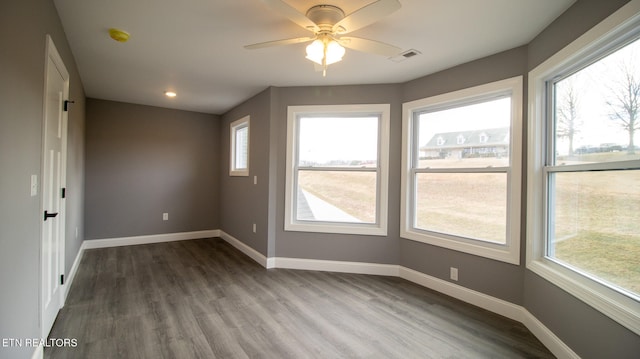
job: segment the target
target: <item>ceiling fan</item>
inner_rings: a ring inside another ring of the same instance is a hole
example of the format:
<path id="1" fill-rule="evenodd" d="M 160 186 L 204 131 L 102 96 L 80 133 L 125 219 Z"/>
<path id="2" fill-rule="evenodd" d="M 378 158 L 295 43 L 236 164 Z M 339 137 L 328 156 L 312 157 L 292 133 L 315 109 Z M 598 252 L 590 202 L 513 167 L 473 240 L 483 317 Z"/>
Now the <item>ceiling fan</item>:
<path id="1" fill-rule="evenodd" d="M 323 76 L 326 76 L 326 70 L 328 65 L 342 60 L 346 48 L 388 57 L 392 57 L 402 51 L 398 47 L 381 42 L 373 40 L 343 35 L 369 25 L 375 22 L 399 9 L 401 5 L 398 0 L 379 0 L 371 3 L 347 15 L 339 7 L 332 5 L 317 5 L 310 8 L 303 14 L 282 0 L 262 0 L 265 4 L 305 29 L 314 32 L 312 36 L 264 42 L 245 46 L 246 49 L 258 49 L 273 46 L 297 44 L 312 41 L 306 48 L 306 58 L 314 62 L 319 69 L 323 71 Z"/>

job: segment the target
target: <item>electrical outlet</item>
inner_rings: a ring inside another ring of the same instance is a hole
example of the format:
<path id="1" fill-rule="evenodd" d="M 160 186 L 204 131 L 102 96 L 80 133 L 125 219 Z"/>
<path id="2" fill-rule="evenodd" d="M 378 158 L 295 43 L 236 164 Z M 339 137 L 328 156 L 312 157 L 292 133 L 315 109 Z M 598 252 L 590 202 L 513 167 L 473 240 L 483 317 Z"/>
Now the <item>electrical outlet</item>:
<path id="1" fill-rule="evenodd" d="M 163 221 L 168 221 L 169 217 L 168 218 L 168 213 L 163 213 Z"/>
<path id="2" fill-rule="evenodd" d="M 256 233 L 257 227 L 255 223 L 253 225 L 253 233 Z"/>
<path id="3" fill-rule="evenodd" d="M 38 179 L 37 175 L 33 174 L 35 175 L 31 175 L 30 182 L 30 195 L 32 196 L 36 196 L 38 192 Z"/>
<path id="4" fill-rule="evenodd" d="M 458 268 L 452 267 L 450 267 L 450 279 L 456 281 L 458 281 Z"/>
<path id="5" fill-rule="evenodd" d="M 254 176 L 254 185 L 257 185 L 257 176 Z"/>

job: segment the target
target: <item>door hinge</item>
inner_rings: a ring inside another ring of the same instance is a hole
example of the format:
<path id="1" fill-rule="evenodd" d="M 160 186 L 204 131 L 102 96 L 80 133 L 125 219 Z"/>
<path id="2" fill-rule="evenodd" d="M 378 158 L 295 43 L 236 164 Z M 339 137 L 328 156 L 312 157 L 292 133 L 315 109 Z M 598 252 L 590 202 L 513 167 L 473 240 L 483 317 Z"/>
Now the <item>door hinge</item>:
<path id="1" fill-rule="evenodd" d="M 69 107 L 67 106 L 70 104 L 76 103 L 74 101 L 70 100 L 65 100 L 63 104 L 63 109 L 66 113 L 67 112 Z"/>
<path id="2" fill-rule="evenodd" d="M 61 191 L 61 198 L 64 198 L 62 199 L 66 198 L 66 188 L 62 188 Z"/>
<path id="3" fill-rule="evenodd" d="M 64 285 L 64 274 L 61 274 L 60 279 L 60 284 L 63 285 Z"/>

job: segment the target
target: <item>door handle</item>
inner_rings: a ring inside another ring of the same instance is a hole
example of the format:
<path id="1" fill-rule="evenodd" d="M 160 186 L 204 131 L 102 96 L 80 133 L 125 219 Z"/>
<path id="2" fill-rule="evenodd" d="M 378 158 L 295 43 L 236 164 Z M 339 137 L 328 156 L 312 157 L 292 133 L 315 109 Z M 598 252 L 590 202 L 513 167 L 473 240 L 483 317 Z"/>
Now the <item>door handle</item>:
<path id="1" fill-rule="evenodd" d="M 45 210 L 44 213 L 44 218 L 45 222 L 48 218 L 53 218 L 57 216 L 59 214 L 57 213 L 47 213 L 49 212 Z"/>

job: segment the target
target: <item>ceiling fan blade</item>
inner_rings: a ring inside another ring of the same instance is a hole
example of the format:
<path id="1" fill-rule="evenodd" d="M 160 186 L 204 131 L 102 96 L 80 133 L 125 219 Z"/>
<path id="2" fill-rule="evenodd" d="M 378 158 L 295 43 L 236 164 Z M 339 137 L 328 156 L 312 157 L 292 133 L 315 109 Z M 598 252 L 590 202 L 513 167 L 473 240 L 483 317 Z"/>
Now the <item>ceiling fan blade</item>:
<path id="1" fill-rule="evenodd" d="M 401 5 L 398 0 L 379 0 L 359 9 L 348 15 L 334 25 L 332 31 L 336 33 L 348 33 L 369 25 L 394 12 L 399 9 Z"/>
<path id="2" fill-rule="evenodd" d="M 315 37 L 302 37 L 298 38 L 295 38 L 279 40 L 265 42 L 248 45 L 244 46 L 245 49 L 258 49 L 268 47 L 286 45 L 294 44 L 311 41 L 315 39 Z"/>
<path id="3" fill-rule="evenodd" d="M 354 37 L 339 37 L 338 42 L 343 46 L 355 50 L 370 53 L 387 57 L 391 57 L 396 55 L 401 52 L 401 49 L 395 46 L 381 42 L 362 38 Z"/>
<path id="4" fill-rule="evenodd" d="M 283 15 L 295 23 L 304 28 L 315 33 L 319 28 L 315 23 L 297 10 L 285 2 L 281 0 L 262 0 L 266 5 L 272 8 L 276 12 Z"/>

